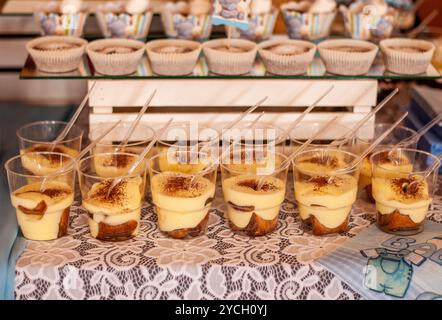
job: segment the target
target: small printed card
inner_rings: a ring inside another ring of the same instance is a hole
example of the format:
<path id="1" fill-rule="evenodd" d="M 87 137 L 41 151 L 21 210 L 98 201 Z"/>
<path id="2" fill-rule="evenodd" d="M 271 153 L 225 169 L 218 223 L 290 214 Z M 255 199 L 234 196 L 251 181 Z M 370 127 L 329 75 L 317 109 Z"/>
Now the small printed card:
<path id="1" fill-rule="evenodd" d="M 212 18 L 212 24 L 217 25 L 225 25 L 234 27 L 238 28 L 242 30 L 246 30 L 249 28 L 249 24 L 250 4 L 251 0 L 214 0 L 214 8 Z"/>
<path id="2" fill-rule="evenodd" d="M 345 242 L 341 247 L 321 258 L 319 262 L 346 282 L 366 299 L 433 299 L 442 300 L 442 224 L 427 221 L 425 225 L 425 229 L 422 233 L 411 236 L 397 236 L 381 232 L 374 224 L 353 238 Z"/>

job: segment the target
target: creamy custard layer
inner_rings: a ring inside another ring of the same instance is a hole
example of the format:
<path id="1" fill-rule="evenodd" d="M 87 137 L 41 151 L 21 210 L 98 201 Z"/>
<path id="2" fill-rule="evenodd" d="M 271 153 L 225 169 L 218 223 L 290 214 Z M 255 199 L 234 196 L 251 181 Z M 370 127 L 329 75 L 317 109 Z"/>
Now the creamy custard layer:
<path id="1" fill-rule="evenodd" d="M 278 216 L 281 203 L 284 201 L 285 193 L 285 183 L 280 179 L 269 176 L 245 175 L 240 175 L 223 180 L 222 187 L 225 201 L 228 203 L 227 210 L 227 214 L 230 221 L 239 228 L 245 228 L 249 223 L 253 213 L 266 220 L 273 220 Z M 256 186 L 261 178 L 263 182 L 262 188 L 258 190 Z"/>
<path id="2" fill-rule="evenodd" d="M 159 226 L 161 230 L 167 232 L 179 229 L 196 227 L 206 216 L 209 210 L 211 202 L 215 194 L 215 184 L 203 177 L 196 178 L 191 186 L 191 177 L 174 172 L 164 172 L 155 175 L 151 180 L 152 200 L 157 212 Z"/>
<path id="3" fill-rule="evenodd" d="M 357 193 L 357 180 L 353 177 L 349 175 L 341 175 L 332 178 L 329 183 L 329 177 L 316 177 L 309 181 L 295 182 L 295 198 L 298 203 L 300 211 L 300 215 L 303 220 L 307 219 L 311 216 L 315 216 L 321 224 L 328 228 L 335 228 L 341 225 L 347 218 L 352 206 L 356 199 Z"/>
<path id="4" fill-rule="evenodd" d="M 59 230 L 59 225 L 65 209 L 69 208 L 73 202 L 74 198 L 73 190 L 68 184 L 54 181 L 50 181 L 45 184 L 45 190 L 42 194 L 40 191 L 41 183 L 33 183 L 25 186 L 17 190 L 11 194 L 11 200 L 12 204 L 16 209 L 18 223 L 25 237 L 32 240 L 50 240 L 58 238 Z M 35 210 L 35 214 L 30 214 L 28 210 Z M 41 210 L 37 210 L 38 207 L 45 208 Z M 40 203 L 44 202 L 44 206 Z"/>
<path id="5" fill-rule="evenodd" d="M 432 200 L 429 195 L 427 182 L 419 178 L 403 179 L 405 178 L 373 178 L 372 182 L 373 192 L 373 196 L 376 202 L 376 209 L 383 215 L 393 213 L 396 209 L 403 215 L 408 215 L 413 222 L 417 223 L 421 223 L 425 218 Z M 413 190 L 407 189 L 407 185 L 416 180 Z"/>

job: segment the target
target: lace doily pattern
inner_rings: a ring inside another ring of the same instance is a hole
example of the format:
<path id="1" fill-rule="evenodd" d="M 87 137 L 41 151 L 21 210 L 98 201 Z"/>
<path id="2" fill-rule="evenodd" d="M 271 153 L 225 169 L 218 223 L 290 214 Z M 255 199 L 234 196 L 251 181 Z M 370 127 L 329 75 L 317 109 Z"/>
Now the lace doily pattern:
<path id="1" fill-rule="evenodd" d="M 210 216 L 207 235 L 188 240 L 176 240 L 168 238 L 157 229 L 155 209 L 151 205 L 143 209 L 140 234 L 134 239 L 122 242 L 103 242 L 92 238 L 89 233 L 86 213 L 79 207 L 72 206 L 68 236 L 48 242 L 28 241 L 27 246 L 16 265 L 15 293 L 16 299 L 361 299 L 360 295 L 351 288 L 351 284 L 344 283 L 315 261 L 374 222 L 375 214 L 374 206 L 361 200 L 357 201 L 352 211 L 349 230 L 344 234 L 325 237 L 315 237 L 303 231 L 293 199 L 293 190 L 288 190 L 288 198 L 282 206 L 277 230 L 268 236 L 251 238 L 233 233 L 229 228 L 223 215 L 224 206 L 220 196 L 215 202 Z M 442 199 L 437 197 L 431 213 L 432 220 L 441 220 Z"/>

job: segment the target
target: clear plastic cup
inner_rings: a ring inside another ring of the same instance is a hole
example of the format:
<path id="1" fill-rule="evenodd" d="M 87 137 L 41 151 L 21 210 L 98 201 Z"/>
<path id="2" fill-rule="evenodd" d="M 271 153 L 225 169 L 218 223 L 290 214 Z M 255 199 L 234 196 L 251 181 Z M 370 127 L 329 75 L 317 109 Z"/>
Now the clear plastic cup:
<path id="1" fill-rule="evenodd" d="M 415 139 L 416 131 L 403 126 L 398 126 L 379 144 L 371 154 L 379 150 L 385 149 L 395 145 L 400 142 L 399 147 L 406 148 L 416 148 L 417 140 Z M 373 126 L 364 126 L 357 132 L 355 138 L 354 153 L 361 155 L 372 143 L 375 140 L 383 133 L 391 127 L 391 124 L 380 123 Z M 363 159 L 360 174 L 358 185 L 359 190 L 365 190 L 366 196 L 369 201 L 374 202 L 372 195 L 371 181 L 372 177 L 372 167 L 370 161 L 370 155 Z"/>
<path id="2" fill-rule="evenodd" d="M 377 210 L 377 226 L 385 232 L 400 235 L 412 235 L 423 231 L 425 219 L 435 191 L 437 188 L 437 180 L 440 163 L 437 157 L 429 153 L 414 149 L 404 148 L 400 148 L 395 150 L 383 150 L 373 153 L 370 159 L 372 166 L 372 188 Z M 437 164 L 425 179 L 424 175 L 425 171 L 437 163 Z"/>
<path id="3" fill-rule="evenodd" d="M 295 198 L 298 204 L 300 216 L 306 229 L 311 229 L 314 235 L 326 235 L 344 232 L 347 231 L 350 212 L 357 196 L 357 185 L 359 173 L 359 167 L 354 165 L 357 156 L 353 154 L 339 149 L 324 148 L 322 149 L 313 149 L 302 152 L 293 159 L 294 184 Z"/>
<path id="4" fill-rule="evenodd" d="M 224 158 L 221 165 L 222 187 L 224 197 L 227 207 L 227 215 L 231 229 L 236 232 L 252 236 L 261 236 L 272 232 L 277 227 L 280 207 L 285 198 L 287 177 L 287 173 L 290 162 L 284 161 L 288 158 L 283 153 L 258 153 L 253 149 L 239 149 L 232 152 Z"/>
<path id="5" fill-rule="evenodd" d="M 213 164 L 213 159 L 207 153 L 197 152 L 177 151 L 174 156 L 169 159 L 169 164 L 187 168 L 184 174 L 181 170 L 171 171 L 168 167 L 164 168 L 161 161 L 161 154 L 152 157 L 149 162 L 149 170 L 151 182 L 151 193 L 157 216 L 159 229 L 165 234 L 170 237 L 179 239 L 196 237 L 206 233 L 209 217 L 209 211 L 215 195 L 216 184 L 217 166 Z"/>
<path id="6" fill-rule="evenodd" d="M 146 163 L 142 162 L 134 173 L 127 175 L 125 171 L 121 170 L 116 163 L 109 163 L 106 169 L 110 171 L 119 172 L 119 175 L 113 174 L 106 176 L 98 172 L 96 164 L 105 159 L 110 159 L 111 156 L 119 157 L 124 156 L 132 163 L 137 159 L 137 155 L 125 153 L 119 153 L 109 154 L 96 154 L 85 158 L 79 161 L 77 168 L 79 177 L 79 181 L 82 198 L 82 205 L 88 213 L 88 219 L 91 235 L 97 239 L 107 241 L 121 241 L 129 239 L 136 236 L 139 232 L 142 202 L 144 197 L 146 174 Z M 110 190 L 111 185 L 115 179 L 121 180 L 114 188 Z"/>
<path id="7" fill-rule="evenodd" d="M 81 150 L 81 146 L 83 135 L 83 131 L 78 126 L 74 125 L 63 140 L 60 141 L 51 151 L 52 143 L 62 131 L 63 131 L 67 124 L 66 122 L 58 121 L 38 121 L 23 126 L 17 130 L 17 135 L 19 144 L 20 154 L 23 154 L 29 152 L 43 152 L 47 151 L 67 154 L 72 157 L 75 157 Z"/>
<path id="8" fill-rule="evenodd" d="M 18 224 L 25 238 L 32 240 L 54 240 L 67 234 L 69 219 L 70 207 L 74 200 L 75 173 L 73 159 L 68 155 L 60 153 L 48 152 L 40 152 L 16 156 L 8 160 L 5 165 L 8 179 L 11 201 L 16 210 Z M 23 166 L 24 162 L 30 165 L 32 164 L 38 167 L 42 158 L 46 159 L 50 159 L 51 169 L 46 174 L 38 175 L 31 174 L 27 168 Z M 64 166 L 67 168 L 55 176 L 49 175 Z M 23 161 L 22 157 L 28 157 L 28 160 Z"/>
<path id="9" fill-rule="evenodd" d="M 93 150 L 93 154 L 99 153 L 122 152 L 136 154 L 140 154 L 143 150 L 153 138 L 155 133 L 151 127 L 143 123 L 138 123 L 128 142 L 125 146 L 120 147 L 120 144 L 125 137 L 128 131 L 132 127 L 132 122 L 121 122 L 99 142 L 97 144 Z M 115 123 L 103 123 L 89 133 L 89 139 L 92 141 L 96 139 L 112 127 Z M 146 157 L 147 160 L 153 154 L 153 150 Z"/>

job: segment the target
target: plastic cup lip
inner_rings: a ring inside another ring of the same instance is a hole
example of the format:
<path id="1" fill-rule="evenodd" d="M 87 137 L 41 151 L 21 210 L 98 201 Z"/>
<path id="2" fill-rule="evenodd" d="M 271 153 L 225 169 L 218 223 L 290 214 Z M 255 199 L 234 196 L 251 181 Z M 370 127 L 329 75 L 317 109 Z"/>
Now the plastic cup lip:
<path id="1" fill-rule="evenodd" d="M 71 161 L 71 164 L 66 166 L 66 169 L 60 172 L 58 175 L 63 175 L 71 171 L 74 171 L 75 165 L 75 163 L 74 158 L 69 155 L 64 153 L 54 152 L 29 152 L 31 153 L 20 154 L 15 156 L 11 158 L 6 161 L 4 166 L 6 171 L 15 175 L 27 178 L 49 178 L 54 176 L 52 174 L 44 175 L 28 174 L 20 173 L 10 168 L 10 166 L 13 162 L 18 160 L 25 156 L 34 155 L 43 155 L 47 154 L 58 155 L 62 157 L 66 157 L 68 161 Z"/>
<path id="2" fill-rule="evenodd" d="M 148 131 L 149 131 L 149 133 L 148 137 L 136 142 L 130 142 L 124 145 L 123 147 L 134 147 L 145 144 L 146 143 L 150 141 L 154 137 L 155 133 L 154 129 L 150 126 L 145 124 L 146 123 L 139 122 L 136 129 L 142 127 Z M 115 123 L 109 122 L 103 122 L 105 123 L 101 123 L 98 127 L 93 130 L 89 132 L 88 138 L 92 141 L 93 139 L 93 133 L 95 133 L 104 129 L 100 126 L 111 126 Z M 95 148 L 100 147 L 114 147 L 116 148 L 120 145 L 114 145 L 111 141 L 107 142 L 103 140 L 99 141 L 95 147 Z M 114 130 L 117 130 L 123 126 L 128 125 L 128 130 L 132 124 L 132 122 L 125 121 L 118 124 Z"/>
<path id="3" fill-rule="evenodd" d="M 320 126 L 324 124 L 323 122 L 315 121 L 306 121 L 301 123 L 297 126 L 289 131 L 288 135 L 290 140 L 296 145 L 301 145 L 308 139 L 297 139 L 292 136 L 294 136 L 293 131 L 298 130 L 299 131 L 302 126 L 310 125 L 313 126 L 319 126 L 317 130 L 320 130 Z M 330 127 L 333 128 L 337 128 L 335 127 L 343 128 L 343 134 L 352 129 L 344 124 L 334 124 Z M 327 144 L 323 144 L 311 143 L 309 146 L 309 150 L 311 150 L 311 148 L 321 148 L 327 146 Z M 345 139 L 332 139 L 335 141 L 341 140 L 343 141 Z M 323 140 L 321 139 L 316 139 L 313 141 L 318 140 Z"/>
<path id="4" fill-rule="evenodd" d="M 139 155 L 130 153 L 118 152 L 110 152 L 106 153 L 99 153 L 87 156 L 78 161 L 77 164 L 76 168 L 80 177 L 80 175 L 90 178 L 98 180 L 107 180 L 112 179 L 110 180 L 117 179 L 132 178 L 140 176 L 140 173 L 133 173 L 129 175 L 123 175 L 110 177 L 106 177 L 100 176 L 96 174 L 90 174 L 85 172 L 81 170 L 82 164 L 83 164 L 88 160 L 92 160 L 97 157 L 102 156 L 123 155 L 129 156 L 131 157 L 138 158 Z"/>
<path id="5" fill-rule="evenodd" d="M 416 131 L 412 129 L 405 126 L 400 125 L 393 129 L 393 132 L 398 130 L 402 130 L 411 134 L 411 137 L 405 139 L 398 145 L 407 145 L 407 144 L 416 142 L 415 136 L 417 133 Z M 356 132 L 355 139 L 357 142 L 361 142 L 369 144 L 370 140 L 360 138 L 357 133 L 364 129 L 365 128 L 369 127 L 371 125 L 364 125 Z M 374 126 L 375 128 L 384 126 L 389 128 L 390 126 L 391 128 L 391 124 L 387 123 L 376 123 Z M 381 141 L 380 146 L 386 146 L 385 144 L 383 145 Z"/>
<path id="6" fill-rule="evenodd" d="M 280 127 L 275 126 L 275 125 L 264 122 L 259 122 L 252 128 L 247 127 L 253 121 L 242 121 L 233 128 L 228 129 L 227 130 L 232 130 L 236 129 L 239 130 L 243 130 L 268 129 L 273 129 L 277 132 L 281 133 L 275 137 L 274 144 L 278 144 L 285 141 L 285 139 L 289 137 L 288 132 L 284 129 Z M 255 143 L 251 144 L 240 141 L 236 144 L 246 147 L 253 148 L 253 146 L 264 146 L 270 143 Z M 231 139 L 227 140 L 223 135 L 223 130 L 226 130 L 226 129 L 222 128 L 220 129 L 221 135 L 221 142 L 232 140 Z"/>
<path id="7" fill-rule="evenodd" d="M 411 148 L 398 148 L 395 150 L 398 150 L 408 152 L 413 152 L 425 155 L 428 157 L 433 159 L 432 165 L 436 161 L 439 162 L 439 159 L 434 155 L 428 152 L 422 150 Z M 372 153 L 370 157 L 370 163 L 374 166 L 378 166 L 378 164 L 373 161 L 375 156 L 376 156 L 383 152 L 390 150 L 392 149 L 389 149 L 384 148 Z M 424 175 L 426 172 L 426 170 L 422 171 L 413 171 L 407 174 L 410 175 Z M 383 171 L 385 171 L 393 173 L 399 173 L 395 170 L 391 170 L 387 168 L 382 168 Z M 433 171 L 437 171 L 440 166 L 440 162 L 439 165 L 435 167 Z M 429 169 L 431 165 L 427 165 Z"/>
<path id="8" fill-rule="evenodd" d="M 286 163 L 282 166 L 280 165 L 271 172 L 267 174 L 259 174 L 262 175 L 274 175 L 284 171 L 285 170 L 290 166 L 290 162 L 286 161 L 288 157 L 282 153 L 280 152 L 270 152 L 270 154 L 281 157 L 283 159 L 281 163 L 281 165 L 284 161 Z M 238 175 L 251 174 L 253 173 L 251 173 L 235 170 L 231 168 L 228 167 L 229 164 L 224 163 L 223 159 L 221 159 L 220 167 L 224 170 Z M 235 154 L 239 152 L 243 152 L 244 150 L 237 150 L 233 152 Z M 246 149 L 245 151 L 252 151 L 255 149 L 251 148 L 250 149 Z M 230 153 L 223 158 L 225 158 L 229 156 L 230 158 Z"/>
<path id="9" fill-rule="evenodd" d="M 165 172 L 157 170 L 155 170 L 152 166 L 152 161 L 156 159 L 163 155 L 165 153 L 158 153 L 149 158 L 147 166 L 149 170 L 156 174 L 167 173 L 174 174 L 178 174 L 184 176 L 194 176 L 205 170 L 207 170 L 207 167 L 204 168 L 195 173 L 191 174 L 184 173 L 178 172 Z M 213 158 L 209 153 L 201 151 L 175 151 L 176 153 L 183 154 L 185 153 L 198 154 L 198 158 L 196 159 L 200 159 L 199 154 L 204 155 L 208 159 L 213 159 Z M 212 169 L 207 171 L 206 175 L 207 174 L 216 170 L 217 170 L 218 165 L 214 165 Z M 214 161 L 209 161 L 209 166 L 214 163 L 212 162 Z"/>
<path id="10" fill-rule="evenodd" d="M 33 144 L 51 144 L 52 141 L 41 141 L 28 138 L 24 136 L 22 131 L 32 126 L 43 125 L 52 125 L 57 124 L 66 126 L 67 122 L 63 121 L 53 120 L 45 120 L 41 121 L 38 121 L 29 123 L 19 128 L 16 132 L 17 137 L 22 140 Z M 72 138 L 66 139 L 64 139 L 58 143 L 60 144 L 64 144 L 77 140 L 81 140 L 84 134 L 84 131 L 74 124 L 70 131 L 71 133 L 74 129 L 75 130 L 79 132 L 79 134 Z"/>
<path id="11" fill-rule="evenodd" d="M 329 176 L 334 175 L 342 175 L 350 173 L 359 170 L 360 163 L 358 166 L 354 166 L 354 161 L 360 157 L 352 152 L 350 152 L 336 148 L 329 148 L 323 147 L 325 148 L 319 148 L 309 149 L 304 151 L 300 153 L 292 160 L 292 164 L 295 170 L 297 166 L 296 161 L 303 156 L 308 153 L 321 152 L 338 152 L 344 154 L 353 158 L 354 159 L 345 166 L 345 167 L 330 171 L 322 174 Z M 321 172 L 312 171 L 308 170 L 303 170 L 301 171 L 314 176 L 321 175 Z"/>
<path id="12" fill-rule="evenodd" d="M 192 141 L 188 139 L 186 140 L 176 140 L 175 143 L 169 143 L 166 139 L 162 138 L 162 137 L 167 135 L 167 133 L 171 131 L 170 130 L 178 128 L 182 128 L 186 130 L 190 127 L 190 123 L 186 122 L 177 122 L 179 123 L 175 123 L 169 127 L 167 129 L 160 138 L 157 142 L 157 145 L 161 146 L 174 147 L 176 142 L 183 141 Z M 209 127 L 205 125 L 199 125 L 198 123 L 198 136 L 202 130 L 205 130 L 209 129 L 216 133 L 216 137 L 210 137 L 210 140 L 203 141 L 199 142 L 197 143 L 203 146 L 207 145 L 214 144 L 218 145 L 220 139 L 220 135 L 218 131 L 218 130 Z"/>

